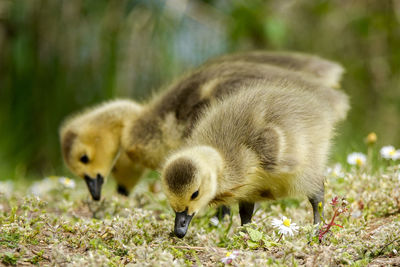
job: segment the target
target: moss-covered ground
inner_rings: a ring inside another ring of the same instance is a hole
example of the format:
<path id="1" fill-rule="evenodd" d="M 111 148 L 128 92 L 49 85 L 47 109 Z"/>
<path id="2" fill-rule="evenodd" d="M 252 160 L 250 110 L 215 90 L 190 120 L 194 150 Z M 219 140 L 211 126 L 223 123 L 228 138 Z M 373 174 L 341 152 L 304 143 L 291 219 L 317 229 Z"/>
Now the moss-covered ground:
<path id="1" fill-rule="evenodd" d="M 84 182 L 77 179 L 75 188 L 71 188 L 59 182 L 58 177 L 34 184 L 8 184 L 8 189 L 4 191 L 6 183 L 2 183 L 3 189 L 0 195 L 0 265 L 21 265 L 119 266 L 128 264 L 134 266 L 224 266 L 222 259 L 235 250 L 230 265 L 237 266 L 289 265 L 324 266 L 350 265 L 355 266 L 400 266 L 400 167 L 398 163 L 376 159 L 374 172 L 368 167 L 371 162 L 361 167 L 344 166 L 342 171 L 327 175 L 325 213 L 326 222 L 332 218 L 333 208 L 329 203 L 334 196 L 346 197 L 348 211 L 338 216 L 335 221 L 344 228 L 334 226 L 319 243 L 312 221 L 311 207 L 306 199 L 288 199 L 262 203 L 257 207 L 252 224 L 241 227 L 237 207 L 233 207 L 233 216 L 227 217 L 217 226 L 210 224 L 210 219 L 216 210 L 211 208 L 193 219 L 186 238 L 178 239 L 172 235 L 174 216 L 162 192 L 158 180 L 145 179 L 128 198 L 115 194 L 113 181 L 108 180 L 101 203 L 94 203 L 90 200 Z M 270 222 L 275 218 L 279 218 L 283 215 L 289 218 L 300 227 L 296 235 L 279 240 L 279 235 Z M 44 188 L 37 197 L 30 192 L 40 187 Z"/>

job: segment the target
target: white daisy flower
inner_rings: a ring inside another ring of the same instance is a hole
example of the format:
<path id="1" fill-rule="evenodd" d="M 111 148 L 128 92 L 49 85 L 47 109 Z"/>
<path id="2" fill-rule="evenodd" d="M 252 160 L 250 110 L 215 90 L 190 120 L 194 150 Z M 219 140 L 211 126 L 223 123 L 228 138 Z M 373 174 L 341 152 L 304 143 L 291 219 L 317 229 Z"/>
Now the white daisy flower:
<path id="1" fill-rule="evenodd" d="M 400 159 L 400 149 L 395 150 L 394 146 L 383 146 L 380 151 L 382 158 L 387 159 L 396 160 Z"/>
<path id="2" fill-rule="evenodd" d="M 333 167 L 328 167 L 327 170 L 327 175 L 333 176 L 336 177 L 344 177 L 345 175 L 346 174 L 342 171 L 342 167 L 340 163 L 336 163 Z"/>
<path id="3" fill-rule="evenodd" d="M 348 164 L 352 165 L 356 165 L 360 167 L 361 166 L 365 165 L 366 161 L 366 157 L 365 154 L 358 152 L 354 152 L 350 154 L 349 154 L 347 158 L 347 160 Z"/>
<path id="4" fill-rule="evenodd" d="M 238 251 L 234 251 L 232 252 L 227 252 L 225 257 L 221 259 L 221 262 L 225 264 L 231 264 L 234 259 L 239 255 L 239 252 Z"/>
<path id="5" fill-rule="evenodd" d="M 396 152 L 396 148 L 395 150 L 394 146 L 385 146 L 381 148 L 380 151 L 381 156 L 386 159 L 391 159 L 391 156 Z"/>
<path id="6" fill-rule="evenodd" d="M 381 148 L 380 153 L 383 158 L 390 160 L 396 160 L 400 159 L 400 150 L 396 150 L 395 147 L 390 145 L 391 146 L 385 146 Z"/>
<path id="7" fill-rule="evenodd" d="M 277 219 L 273 219 L 272 224 L 273 226 L 279 230 L 279 234 L 293 236 L 295 232 L 297 232 L 299 228 L 295 223 L 291 223 L 291 220 L 284 216 L 283 215 L 281 220 Z"/>
<path id="8" fill-rule="evenodd" d="M 69 178 L 65 177 L 61 177 L 58 179 L 59 183 L 60 183 L 67 188 L 73 189 L 74 187 L 75 189 L 75 181 Z"/>

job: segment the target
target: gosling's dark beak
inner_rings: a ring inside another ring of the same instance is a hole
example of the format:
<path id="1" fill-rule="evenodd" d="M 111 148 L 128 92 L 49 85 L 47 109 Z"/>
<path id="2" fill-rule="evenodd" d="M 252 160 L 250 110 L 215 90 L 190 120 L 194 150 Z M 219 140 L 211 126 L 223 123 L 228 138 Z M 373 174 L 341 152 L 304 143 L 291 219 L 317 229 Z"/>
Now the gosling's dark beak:
<path id="1" fill-rule="evenodd" d="M 93 200 L 97 201 L 100 200 L 101 196 L 101 191 L 102 185 L 104 182 L 104 178 L 99 174 L 98 173 L 96 178 L 92 178 L 87 175 L 83 176 L 85 180 Z"/>
<path id="2" fill-rule="evenodd" d="M 187 208 L 185 211 L 181 212 L 176 212 L 174 231 L 174 232 L 177 237 L 182 238 L 186 235 L 188 228 L 189 225 L 192 219 L 194 214 L 192 215 L 188 215 L 187 212 Z"/>

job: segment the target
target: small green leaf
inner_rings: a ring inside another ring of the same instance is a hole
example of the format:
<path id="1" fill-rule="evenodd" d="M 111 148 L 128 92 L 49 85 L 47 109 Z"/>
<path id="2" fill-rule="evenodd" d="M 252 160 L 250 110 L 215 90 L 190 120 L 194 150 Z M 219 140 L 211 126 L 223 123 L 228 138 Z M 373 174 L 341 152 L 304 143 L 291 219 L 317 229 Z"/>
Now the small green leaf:
<path id="1" fill-rule="evenodd" d="M 248 247 L 251 248 L 258 248 L 259 247 L 259 243 L 253 242 L 252 240 L 248 240 L 247 243 Z"/>
<path id="2" fill-rule="evenodd" d="M 262 233 L 256 230 L 249 228 L 247 230 L 249 234 L 251 240 L 255 242 L 258 242 L 262 239 L 263 235 Z"/>

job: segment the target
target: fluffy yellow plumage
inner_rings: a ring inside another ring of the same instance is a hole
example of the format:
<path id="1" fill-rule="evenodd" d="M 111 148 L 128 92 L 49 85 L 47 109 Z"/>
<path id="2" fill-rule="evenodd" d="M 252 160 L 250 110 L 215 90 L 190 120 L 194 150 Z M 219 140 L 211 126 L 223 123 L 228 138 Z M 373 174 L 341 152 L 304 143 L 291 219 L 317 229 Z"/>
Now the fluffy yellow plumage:
<path id="1" fill-rule="evenodd" d="M 85 179 L 95 200 L 100 198 L 101 186 L 111 171 L 118 184 L 118 191 L 126 195 L 136 184 L 144 171 L 144 167 L 159 168 L 165 158 L 171 150 L 179 147 L 189 135 L 198 116 L 213 101 L 240 89 L 240 86 L 261 78 L 277 79 L 290 75 L 294 75 L 306 80 L 311 80 L 325 85 L 332 86 L 339 84 L 343 69 L 336 63 L 314 56 L 296 53 L 254 52 L 248 52 L 239 54 L 227 55 L 210 60 L 195 70 L 175 81 L 162 92 L 154 96 L 146 103 L 140 105 L 132 101 L 124 100 L 118 100 L 99 105 L 71 117 L 62 124 L 60 131 L 60 137 L 63 154 L 65 161 L 72 172 Z"/>
<path id="2" fill-rule="evenodd" d="M 184 146 L 169 157 L 161 174 L 165 192 L 177 216 L 175 222 L 175 232 L 178 237 L 184 237 L 191 218 L 201 209 L 211 203 L 228 204 L 239 202 L 242 224 L 250 221 L 255 202 L 265 199 L 273 199 L 306 194 L 313 206 L 315 223 L 319 222 L 317 203 L 323 201 L 323 189 L 324 171 L 335 124 L 346 116 L 349 107 L 348 98 L 343 92 L 313 82 L 308 82 L 289 75 L 284 79 L 254 81 L 247 90 L 241 90 L 215 103 L 205 110 Z"/>

